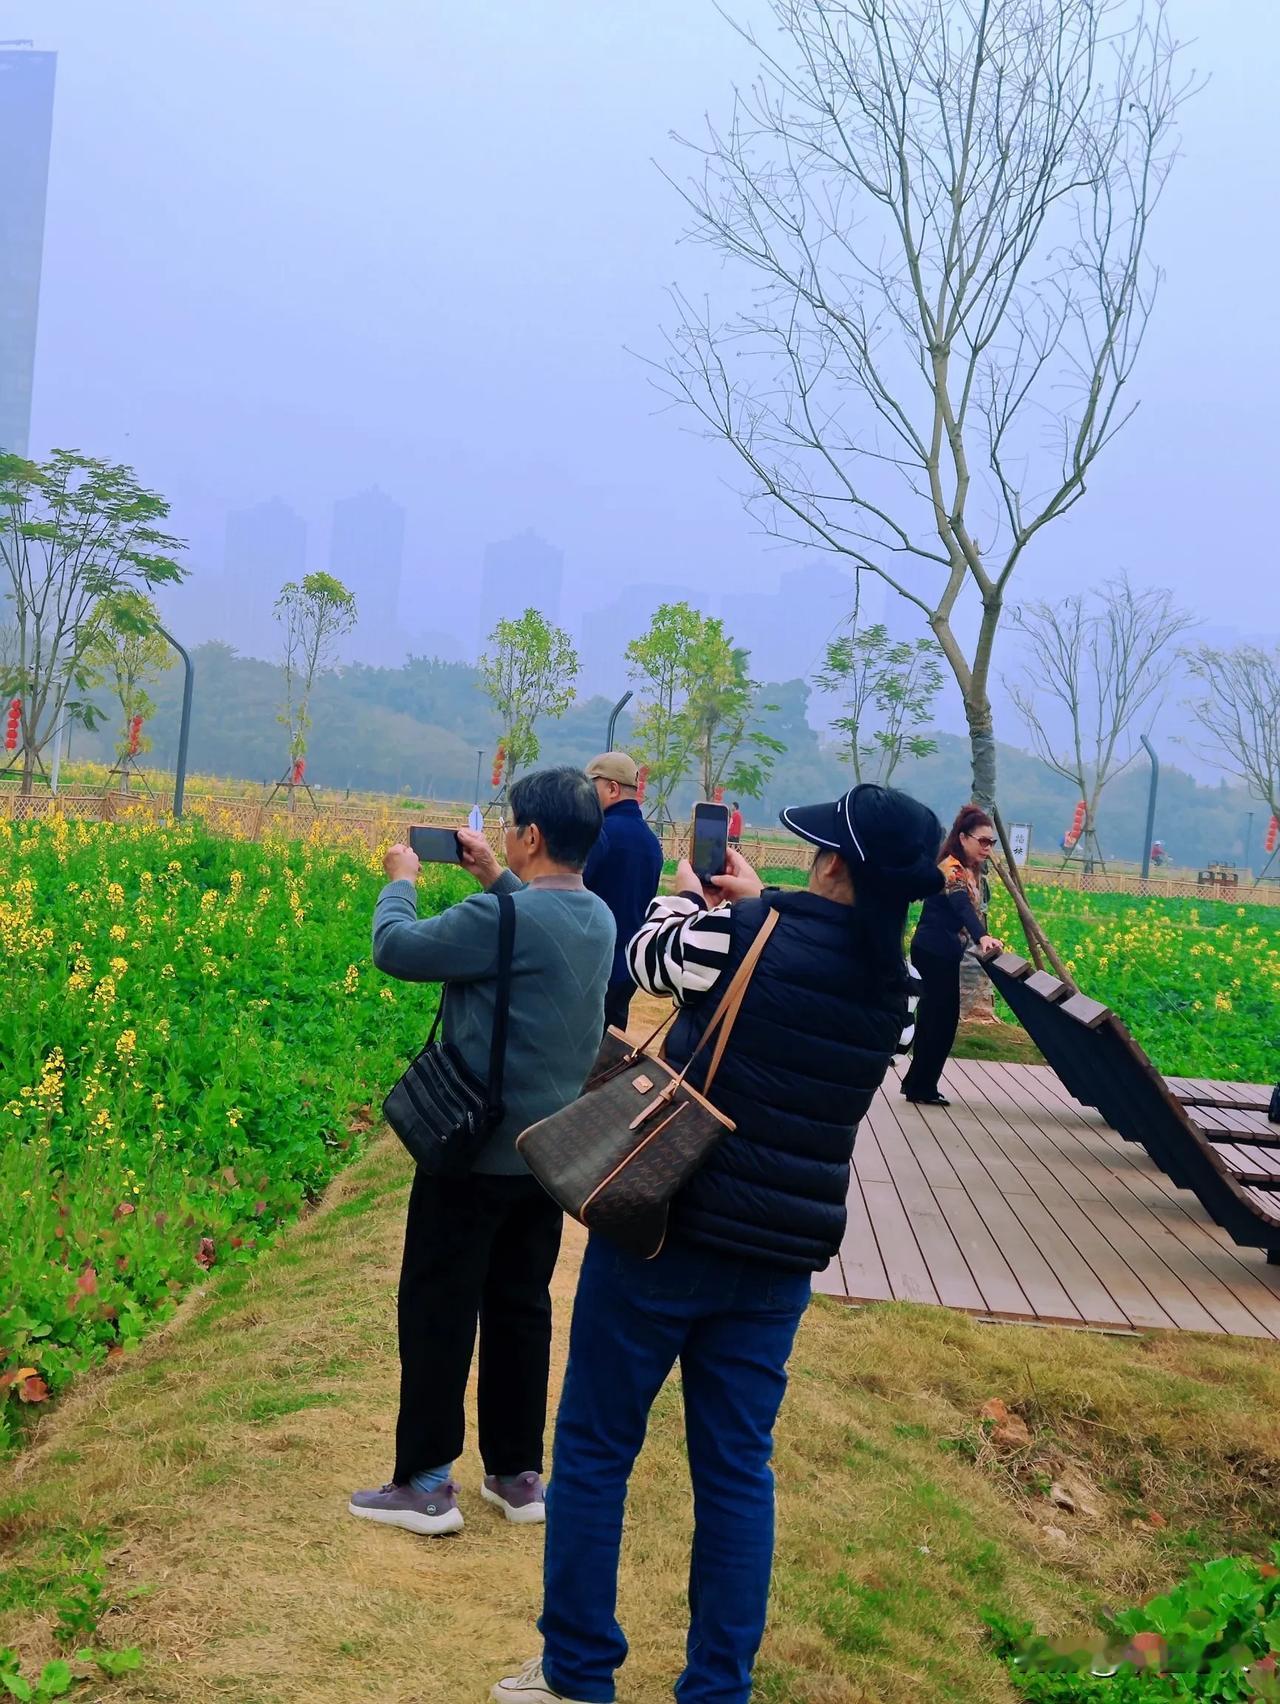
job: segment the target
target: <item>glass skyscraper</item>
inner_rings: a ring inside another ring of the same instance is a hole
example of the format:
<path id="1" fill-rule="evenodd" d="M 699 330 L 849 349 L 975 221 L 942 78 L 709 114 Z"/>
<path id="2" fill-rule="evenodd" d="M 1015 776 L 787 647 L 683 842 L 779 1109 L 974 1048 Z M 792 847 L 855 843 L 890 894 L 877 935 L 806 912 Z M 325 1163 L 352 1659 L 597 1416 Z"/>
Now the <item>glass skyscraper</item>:
<path id="1" fill-rule="evenodd" d="M 0 46 L 0 448 L 26 456 L 28 449 L 54 95 L 56 54 L 13 45 Z"/>

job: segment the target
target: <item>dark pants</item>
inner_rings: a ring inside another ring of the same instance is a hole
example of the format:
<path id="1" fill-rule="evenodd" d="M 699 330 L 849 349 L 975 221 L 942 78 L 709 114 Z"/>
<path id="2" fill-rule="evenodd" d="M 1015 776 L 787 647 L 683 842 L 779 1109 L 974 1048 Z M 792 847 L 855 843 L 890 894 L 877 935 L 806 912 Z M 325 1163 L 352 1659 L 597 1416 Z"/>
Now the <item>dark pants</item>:
<path id="1" fill-rule="evenodd" d="M 681 1704 L 746 1704 L 766 1617 L 774 1538 L 773 1426 L 786 1388 L 786 1363 L 810 1293 L 810 1277 L 686 1244 L 671 1243 L 652 1261 L 641 1260 L 592 1235 L 583 1264 L 572 1319 L 569 1361 L 556 1426 L 544 1559 L 544 1671 L 551 1688 L 569 1698 L 606 1704 L 615 1698 L 614 1677 L 629 1649 L 616 1617 L 617 1576 L 628 1476 L 644 1438 L 650 1409 L 671 1368 L 679 1359 L 695 1520 L 689 1584 L 690 1621 L 685 1669 L 674 1691 Z"/>
<path id="2" fill-rule="evenodd" d="M 902 1082 L 902 1091 L 911 1098 L 928 1099 L 938 1094 L 940 1075 L 954 1044 L 959 1020 L 960 1002 L 960 961 L 913 947 L 911 956 L 922 982 L 917 1014 L 911 1064 Z"/>
<path id="3" fill-rule="evenodd" d="M 605 994 L 604 1013 L 605 1030 L 612 1026 L 625 1031 L 629 1020 L 629 1010 L 632 998 L 635 992 L 635 984 L 629 981 L 609 986 Z"/>
<path id="4" fill-rule="evenodd" d="M 455 1179 L 432 1177 L 419 1170 L 412 1185 L 398 1298 L 398 1321 L 401 1379 L 394 1482 L 404 1485 L 414 1473 L 440 1467 L 461 1455 L 464 1441 L 464 1402 L 478 1326 L 480 1341 L 478 1394 L 479 1444 L 486 1472 L 506 1476 L 542 1470 L 551 1334 L 550 1281 L 560 1248 L 562 1212 L 531 1176 L 470 1175 Z"/>

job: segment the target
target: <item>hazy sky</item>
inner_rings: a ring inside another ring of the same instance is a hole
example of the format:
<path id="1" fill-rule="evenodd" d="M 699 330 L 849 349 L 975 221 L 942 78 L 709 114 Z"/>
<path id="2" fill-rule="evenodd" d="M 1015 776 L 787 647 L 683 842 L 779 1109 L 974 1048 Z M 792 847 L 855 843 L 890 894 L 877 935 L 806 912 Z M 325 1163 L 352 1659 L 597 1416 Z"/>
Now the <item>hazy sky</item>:
<path id="1" fill-rule="evenodd" d="M 696 130 L 704 109 L 721 115 L 753 60 L 706 0 L 125 0 L 0 0 L 0 37 L 28 36 L 60 56 L 32 447 L 65 444 L 132 461 L 147 482 L 169 494 L 198 572 L 220 568 L 225 511 L 280 494 L 309 519 L 314 566 L 323 563 L 330 502 L 377 480 L 410 509 L 407 563 L 418 627 L 448 626 L 458 578 L 475 574 L 482 544 L 530 525 L 565 549 L 568 610 L 607 602 L 611 587 L 639 579 L 762 590 L 796 560 L 757 536 L 736 495 L 729 452 L 681 430 L 623 345 L 656 352 L 669 281 L 706 279 L 708 258 L 677 243 L 682 211 L 651 159 L 680 164 L 667 132 Z M 1220 626 L 1280 630 L 1280 591 L 1268 483 L 1275 484 L 1277 199 L 1274 104 L 1280 80 L 1280 9 L 1273 0 L 1169 0 L 1174 23 L 1211 83 L 1184 114 L 1184 148 L 1149 244 L 1168 275 L 1135 385 L 1143 405 L 1070 519 L 1056 524 L 1028 558 L 1028 584 L 1042 591 L 1126 567 L 1140 583 L 1168 585 Z M 761 0 L 735 0 L 738 16 L 763 16 Z"/>

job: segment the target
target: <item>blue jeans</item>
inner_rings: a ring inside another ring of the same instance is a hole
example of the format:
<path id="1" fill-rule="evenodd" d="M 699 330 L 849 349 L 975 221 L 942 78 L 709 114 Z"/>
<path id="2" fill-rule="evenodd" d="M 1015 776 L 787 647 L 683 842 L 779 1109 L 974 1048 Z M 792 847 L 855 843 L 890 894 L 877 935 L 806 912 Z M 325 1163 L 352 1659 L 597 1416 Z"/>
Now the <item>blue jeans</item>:
<path id="1" fill-rule="evenodd" d="M 785 1366 L 812 1288 L 809 1277 L 688 1244 L 672 1243 L 652 1262 L 632 1257 L 599 1237 L 589 1239 L 574 1306 L 568 1367 L 557 1421 L 547 1511 L 543 1609 L 544 1671 L 551 1688 L 585 1704 L 612 1704 L 615 1675 L 629 1649 L 616 1617 L 617 1576 L 628 1475 L 644 1439 L 650 1407 L 677 1358 L 680 1362 L 695 1523 L 689 1586 L 690 1620 L 685 1669 L 674 1691 L 681 1704 L 748 1704 L 754 1662 L 765 1626 L 774 1542 L 773 1428 L 786 1388 Z"/>

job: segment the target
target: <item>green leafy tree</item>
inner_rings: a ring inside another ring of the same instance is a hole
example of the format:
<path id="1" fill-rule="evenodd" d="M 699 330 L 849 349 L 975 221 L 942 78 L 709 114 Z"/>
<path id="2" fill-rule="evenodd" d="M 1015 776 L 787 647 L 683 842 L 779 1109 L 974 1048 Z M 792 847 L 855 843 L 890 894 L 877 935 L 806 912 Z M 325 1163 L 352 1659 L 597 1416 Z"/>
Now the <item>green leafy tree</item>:
<path id="1" fill-rule="evenodd" d="M 103 603 L 87 655 L 102 681 L 108 684 L 119 708 L 120 720 L 114 754 L 124 759 L 130 748 L 130 726 L 135 715 L 150 721 L 156 708 L 146 688 L 173 665 L 174 657 L 171 646 L 159 631 L 159 613 L 153 601 L 141 592 L 125 592 Z M 154 743 L 149 735 L 141 734 L 138 751 L 150 751 Z"/>
<path id="2" fill-rule="evenodd" d="M 651 816 L 662 822 L 670 818 L 670 801 L 688 773 L 692 755 L 689 724 L 683 713 L 688 681 L 690 657 L 701 636 L 705 618 L 687 602 L 663 603 L 655 612 L 646 633 L 628 643 L 625 654 L 630 667 L 630 678 L 640 686 L 640 699 L 634 733 L 635 755 L 648 769 L 648 792 Z"/>
<path id="3" fill-rule="evenodd" d="M 93 728 L 100 712 L 89 696 L 96 679 L 93 650 L 103 606 L 125 594 L 183 581 L 187 571 L 176 559 L 183 542 L 161 529 L 170 509 L 163 497 L 142 487 L 130 467 L 60 449 L 42 464 L 0 453 L 0 590 L 7 605 L 4 624 L 10 630 L 0 694 L 22 696 L 22 792 L 30 793 L 41 753 L 65 715 Z"/>
<path id="4" fill-rule="evenodd" d="M 759 727 L 757 717 L 777 707 L 758 704 L 758 685 L 748 673 L 749 652 L 733 645 L 719 618 L 707 618 L 686 657 L 686 696 L 682 715 L 687 741 L 699 773 L 703 798 L 712 799 L 720 786 L 750 799 L 759 797 L 779 753 L 785 749 L 780 741 Z"/>
<path id="5" fill-rule="evenodd" d="M 506 772 L 509 781 L 539 757 L 540 745 L 536 725 L 541 718 L 561 717 L 577 695 L 573 684 L 581 665 L 569 635 L 531 606 L 517 619 L 501 618 L 489 636 L 489 651 L 479 659 L 481 682 L 497 712 L 507 759 Z"/>
<path id="6" fill-rule="evenodd" d="M 337 640 L 352 630 L 358 617 L 355 597 L 338 579 L 328 573 L 316 572 L 283 586 L 274 609 L 283 631 L 282 666 L 286 699 L 277 719 L 289 732 L 289 757 L 291 765 L 305 758 L 311 721 L 311 700 L 317 677 L 333 663 Z"/>
<path id="7" fill-rule="evenodd" d="M 927 723 L 944 680 L 940 648 L 930 639 L 893 641 L 884 623 L 861 626 L 856 625 L 827 644 L 824 667 L 814 678 L 819 690 L 842 695 L 845 711 L 831 722 L 842 735 L 841 752 L 851 762 L 856 780 L 888 785 L 903 757 L 927 758 L 937 750 L 937 741 L 920 731 Z"/>

